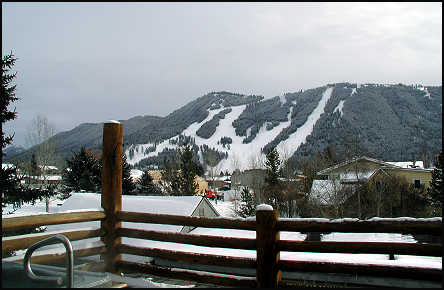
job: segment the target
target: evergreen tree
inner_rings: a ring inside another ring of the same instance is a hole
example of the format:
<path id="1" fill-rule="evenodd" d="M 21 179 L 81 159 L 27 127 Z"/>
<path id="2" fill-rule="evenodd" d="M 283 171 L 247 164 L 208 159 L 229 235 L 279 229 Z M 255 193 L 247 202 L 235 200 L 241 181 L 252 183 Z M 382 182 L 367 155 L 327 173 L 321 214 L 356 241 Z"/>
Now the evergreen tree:
<path id="1" fill-rule="evenodd" d="M 10 69 L 14 66 L 16 59 L 12 54 L 2 57 L 2 86 L 0 106 L 1 112 L 0 112 L 1 146 L 0 162 L 3 160 L 3 150 L 7 145 L 12 143 L 13 136 L 5 136 L 3 129 L 3 123 L 15 119 L 18 114 L 14 111 L 9 111 L 7 107 L 18 99 L 15 94 L 16 85 L 11 85 L 11 83 L 16 76 L 17 73 L 9 74 Z M 6 206 L 5 198 L 8 199 L 14 200 L 19 198 L 18 192 L 20 187 L 20 181 L 17 177 L 17 169 L 15 166 L 6 168 L 0 167 L 0 186 L 2 189 L 2 206 Z"/>
<path id="2" fill-rule="evenodd" d="M 436 158 L 435 163 L 435 168 L 432 173 L 432 180 L 429 188 L 428 189 L 428 194 L 429 202 L 434 206 L 439 208 L 433 213 L 437 214 L 442 215 L 443 192 L 442 186 L 443 170 L 443 163 L 444 163 L 442 151 L 441 151 Z"/>
<path id="3" fill-rule="evenodd" d="M 40 176 L 41 174 L 41 170 L 39 166 L 38 165 L 36 157 L 34 153 L 33 153 L 31 157 L 30 171 L 30 175 L 33 176 Z"/>
<path id="4" fill-rule="evenodd" d="M 279 180 L 280 164 L 279 155 L 276 148 L 272 148 L 267 151 L 265 164 L 266 168 L 265 185 L 264 191 L 265 191 L 266 204 L 267 203 L 273 206 L 273 208 L 277 209 L 283 212 L 286 211 L 282 184 Z"/>
<path id="5" fill-rule="evenodd" d="M 279 154 L 276 149 L 277 148 L 270 148 L 266 155 L 266 159 L 267 159 L 265 164 L 266 166 L 266 173 L 265 182 L 270 186 L 274 186 L 278 184 L 279 182 L 279 177 L 280 165 Z"/>
<path id="6" fill-rule="evenodd" d="M 154 184 L 152 176 L 150 175 L 148 171 L 144 171 L 137 183 L 138 192 L 141 193 L 152 195 L 160 195 L 161 193 L 158 187 Z"/>
<path id="7" fill-rule="evenodd" d="M 255 198 L 248 188 L 249 187 L 243 187 L 242 191 L 241 192 L 241 202 L 239 207 L 236 211 L 236 213 L 240 216 L 245 218 L 246 217 L 254 216 L 256 211 L 257 202 Z"/>
<path id="8" fill-rule="evenodd" d="M 125 154 L 122 154 L 122 194 L 132 194 L 136 187 L 135 183 L 132 181 L 131 174 L 131 168 L 127 161 Z"/>
<path id="9" fill-rule="evenodd" d="M 67 165 L 69 169 L 64 172 L 63 177 L 63 181 L 68 191 L 74 191 L 78 192 L 82 190 L 90 192 L 96 192 L 100 190 L 101 184 L 101 165 L 100 161 L 96 158 L 92 152 L 82 147 L 78 153 L 74 153 L 70 160 L 66 160 Z"/>
<path id="10" fill-rule="evenodd" d="M 164 161 L 164 170 L 161 171 L 162 179 L 164 182 L 164 187 L 167 194 L 174 195 L 180 195 L 179 190 L 180 186 L 179 185 L 179 175 L 176 163 L 172 161 L 168 160 L 165 156 Z"/>
<path id="11" fill-rule="evenodd" d="M 2 207 L 12 204 L 14 209 L 18 208 L 27 202 L 34 202 L 39 199 L 57 194 L 52 187 L 48 188 L 33 188 L 21 185 L 21 181 L 18 177 L 17 167 L 14 166 L 6 168 L 0 167 L 0 186 L 2 193 Z M 1 136 L 0 140 L 1 148 L 0 160 L 3 164 L 3 149 L 13 141 L 13 136 L 5 136 L 3 129 L 3 124 L 8 121 L 13 120 L 17 117 L 16 111 L 9 111 L 8 106 L 19 99 L 15 94 L 16 85 L 12 85 L 12 82 L 16 76 L 16 73 L 9 73 L 15 63 L 16 59 L 11 51 L 9 55 L 3 56 L 1 61 L 2 71 L 2 84 L 0 100 L 0 126 Z"/>
<path id="12" fill-rule="evenodd" d="M 16 59 L 12 53 L 2 57 L 2 85 L 0 107 L 0 113 L 1 143 L 2 153 L 0 156 L 0 161 L 4 160 L 3 159 L 3 150 L 7 145 L 12 143 L 13 136 L 5 136 L 3 129 L 3 124 L 8 121 L 16 119 L 17 115 L 16 111 L 10 111 L 8 108 L 9 105 L 19 99 L 15 94 L 16 85 L 12 85 L 12 82 L 16 76 L 16 72 L 11 74 L 9 73 L 15 63 Z"/>
<path id="13" fill-rule="evenodd" d="M 195 195 L 198 189 L 198 185 L 195 180 L 197 174 L 198 168 L 197 164 L 193 160 L 193 152 L 190 146 L 186 145 L 181 149 L 179 150 L 180 156 L 180 163 L 179 186 L 179 191 L 181 195 Z"/>

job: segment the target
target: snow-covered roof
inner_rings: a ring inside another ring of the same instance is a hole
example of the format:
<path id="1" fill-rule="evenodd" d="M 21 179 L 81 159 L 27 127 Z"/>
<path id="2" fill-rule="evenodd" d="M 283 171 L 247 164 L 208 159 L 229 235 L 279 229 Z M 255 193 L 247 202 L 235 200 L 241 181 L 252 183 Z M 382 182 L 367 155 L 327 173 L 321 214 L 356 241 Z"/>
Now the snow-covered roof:
<path id="1" fill-rule="evenodd" d="M 46 165 L 44 166 L 40 165 L 38 166 L 42 169 L 49 170 L 57 170 L 59 169 L 55 166 Z"/>
<path id="2" fill-rule="evenodd" d="M 126 211 L 147 213 L 164 214 L 191 216 L 204 197 L 200 196 L 142 196 L 122 195 L 122 210 Z M 101 206 L 101 194 L 93 193 L 72 193 L 70 197 L 65 201 L 58 211 L 59 213 L 68 211 L 84 209 L 103 210 Z M 172 231 L 179 232 L 184 226 L 155 224 L 139 224 L 138 228 L 142 228 L 151 230 Z M 56 229 L 59 227 L 66 227 L 69 225 L 56 225 L 52 226 L 47 226 Z M 89 222 L 94 223 L 99 227 L 99 222 Z M 132 225 L 136 223 L 128 223 Z"/>
<path id="3" fill-rule="evenodd" d="M 404 168 L 413 168 L 413 163 L 412 161 L 409 161 L 405 162 L 386 162 L 392 165 Z M 424 166 L 423 161 L 415 161 L 415 166 L 417 166 L 417 168 L 424 168 Z"/>
<path id="4" fill-rule="evenodd" d="M 141 170 L 135 169 L 131 169 L 130 174 L 131 177 L 134 182 L 135 180 L 140 178 L 143 174 L 143 171 Z"/>
<path id="5" fill-rule="evenodd" d="M 360 156 L 362 157 L 356 157 L 346 161 L 339 163 L 335 165 L 322 170 L 317 173 L 318 174 L 320 175 L 327 174 L 331 171 L 333 170 L 352 163 L 359 161 L 364 160 L 376 163 L 381 165 L 382 166 L 400 167 L 396 165 L 391 163 L 376 159 L 365 156 Z"/>
<path id="6" fill-rule="evenodd" d="M 382 167 L 377 170 L 386 170 L 384 171 L 390 170 L 401 171 L 418 172 L 433 172 L 433 168 L 419 168 L 421 167 L 415 168 L 408 168 L 390 167 Z"/>
<path id="7" fill-rule="evenodd" d="M 144 196 L 122 195 L 122 210 L 124 211 L 143 212 L 161 214 L 184 215 L 191 215 L 203 197 L 201 196 Z M 67 210 L 82 209 L 87 205 L 88 208 L 94 208 L 101 209 L 101 194 L 95 193 L 72 193 L 70 197 L 67 199 L 61 207 L 59 212 Z"/>
<path id="8" fill-rule="evenodd" d="M 339 174 L 339 179 L 346 181 L 356 181 L 365 179 L 369 179 L 375 172 L 377 170 L 370 170 L 368 171 L 350 172 L 343 172 Z"/>

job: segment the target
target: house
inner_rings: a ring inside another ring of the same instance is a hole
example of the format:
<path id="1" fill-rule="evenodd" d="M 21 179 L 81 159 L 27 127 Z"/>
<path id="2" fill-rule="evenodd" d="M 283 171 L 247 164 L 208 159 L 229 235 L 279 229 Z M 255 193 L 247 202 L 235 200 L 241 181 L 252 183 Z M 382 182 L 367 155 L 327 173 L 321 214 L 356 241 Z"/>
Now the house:
<path id="1" fill-rule="evenodd" d="M 378 169 L 385 166 L 388 167 L 395 167 L 402 168 L 399 166 L 395 165 L 392 163 L 382 161 L 364 156 L 360 157 L 354 158 L 327 168 L 320 171 L 317 174 L 319 178 L 317 179 L 339 180 L 343 183 L 355 183 L 363 179 L 367 179 Z"/>
<path id="2" fill-rule="evenodd" d="M 424 186 L 424 189 L 429 188 L 432 177 L 432 169 L 423 169 L 423 161 L 409 162 L 387 162 L 372 158 L 362 156 L 343 162 L 322 170 L 317 173 L 319 178 L 313 181 L 311 192 L 312 199 L 320 204 L 326 205 L 345 201 L 348 196 L 352 194 L 359 181 L 370 182 L 374 182 L 382 176 L 394 176 L 403 178 L 413 185 L 417 188 Z"/>
<path id="3" fill-rule="evenodd" d="M 354 184 L 361 180 L 368 181 L 379 170 L 385 170 L 386 173 L 391 172 L 392 176 L 402 177 L 413 184 L 418 187 L 422 183 L 426 188 L 429 186 L 431 179 L 431 175 L 432 169 L 423 169 L 423 161 L 405 162 L 387 162 L 363 156 L 343 162 L 320 171 L 316 174 L 321 178 L 318 179 L 339 180 L 341 184 Z"/>

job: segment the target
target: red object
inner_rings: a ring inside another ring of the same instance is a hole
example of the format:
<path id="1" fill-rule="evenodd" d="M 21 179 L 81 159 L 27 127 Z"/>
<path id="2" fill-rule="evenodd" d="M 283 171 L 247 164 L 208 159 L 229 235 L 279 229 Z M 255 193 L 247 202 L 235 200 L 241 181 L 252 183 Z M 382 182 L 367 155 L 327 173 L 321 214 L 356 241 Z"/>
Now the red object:
<path id="1" fill-rule="evenodd" d="M 211 190 L 207 190 L 209 189 L 205 190 L 205 196 L 208 198 L 212 199 L 216 197 L 215 192 L 214 192 Z"/>

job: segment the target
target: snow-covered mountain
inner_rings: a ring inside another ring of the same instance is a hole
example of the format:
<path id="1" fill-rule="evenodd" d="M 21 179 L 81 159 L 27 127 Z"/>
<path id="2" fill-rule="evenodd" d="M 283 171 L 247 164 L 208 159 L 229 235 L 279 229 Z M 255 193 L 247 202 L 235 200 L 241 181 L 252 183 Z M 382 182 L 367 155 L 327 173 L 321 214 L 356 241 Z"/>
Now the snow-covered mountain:
<path id="1" fill-rule="evenodd" d="M 227 92 L 212 92 L 198 98 L 165 117 L 139 116 L 126 120 L 120 120 L 124 127 L 124 149 L 129 163 L 141 168 L 162 165 L 165 157 L 170 156 L 183 142 L 189 142 L 202 163 L 208 158 L 210 152 L 215 154 L 220 162 L 216 169 L 221 171 L 250 168 L 260 160 L 268 148 L 276 147 L 282 157 L 303 157 L 323 150 L 328 146 L 334 147 L 337 154 L 344 154 L 347 146 L 355 145 L 363 154 L 389 161 L 421 159 L 426 151 L 431 159 L 433 152 L 442 149 L 442 86 L 437 87 L 417 85 L 389 84 L 367 84 L 335 83 L 320 87 L 269 98 L 253 95 L 244 95 Z M 82 124 L 72 130 L 55 135 L 61 153 L 68 158 L 82 146 L 100 151 L 102 136 L 102 124 Z"/>
<path id="2" fill-rule="evenodd" d="M 269 99 L 239 95 L 223 92 L 211 93 L 199 99 L 188 108 L 189 115 L 180 114 L 184 123 L 177 134 L 149 142 L 130 142 L 125 151 L 129 162 L 134 165 L 148 166 L 161 163 L 163 159 L 158 157 L 177 148 L 185 136 L 193 143 L 201 161 L 204 162 L 206 149 L 210 148 L 218 153 L 221 160 L 218 167 L 220 171 L 250 168 L 262 158 L 267 149 L 276 146 L 280 156 L 290 157 L 294 155 L 305 156 L 324 149 L 327 145 L 334 145 L 339 154 L 344 151 L 344 143 L 356 137 L 359 141 L 357 145 L 363 153 L 388 160 L 410 160 L 414 154 L 416 159 L 420 159 L 421 149 L 432 151 L 442 147 L 442 87 L 341 83 L 289 94 Z M 196 110 L 194 114 L 192 108 Z"/>
<path id="3" fill-rule="evenodd" d="M 264 111 L 271 115 L 282 108 L 286 108 L 288 112 L 284 119 L 268 118 L 264 115 L 250 121 L 243 113 L 253 107 L 257 107 L 261 103 L 253 103 L 235 106 L 227 104 L 221 106 L 215 101 L 208 109 L 208 116 L 201 121 L 192 123 L 183 130 L 179 135 L 191 137 L 193 143 L 200 147 L 205 145 L 212 149 L 226 154 L 227 158 L 223 158 L 218 166 L 223 171 L 233 171 L 236 167 L 240 169 L 247 169 L 262 153 L 264 148 L 277 138 L 280 133 L 289 128 L 292 122 L 293 110 L 298 102 L 294 101 L 287 103 L 285 99 L 277 98 L 269 101 L 270 110 Z M 319 119 L 325 108 L 326 103 L 332 96 L 333 86 L 325 89 L 319 102 L 303 124 L 286 139 L 279 142 L 277 147 L 281 154 L 285 152 L 291 156 L 312 132 L 314 125 Z M 129 164 L 136 164 L 144 159 L 157 156 L 162 152 L 168 149 L 176 149 L 179 136 L 174 136 L 159 142 L 140 144 L 131 144 L 125 151 Z M 242 130 L 242 126 L 235 126 L 237 122 L 252 123 Z M 223 102 L 225 95 L 214 93 L 220 96 L 219 100 Z M 211 134 L 202 133 L 202 128 L 209 130 Z M 228 143 L 222 142 L 223 138 L 229 139 Z M 203 162 L 202 152 L 198 151 Z M 241 132 L 237 135 L 236 131 Z"/>

